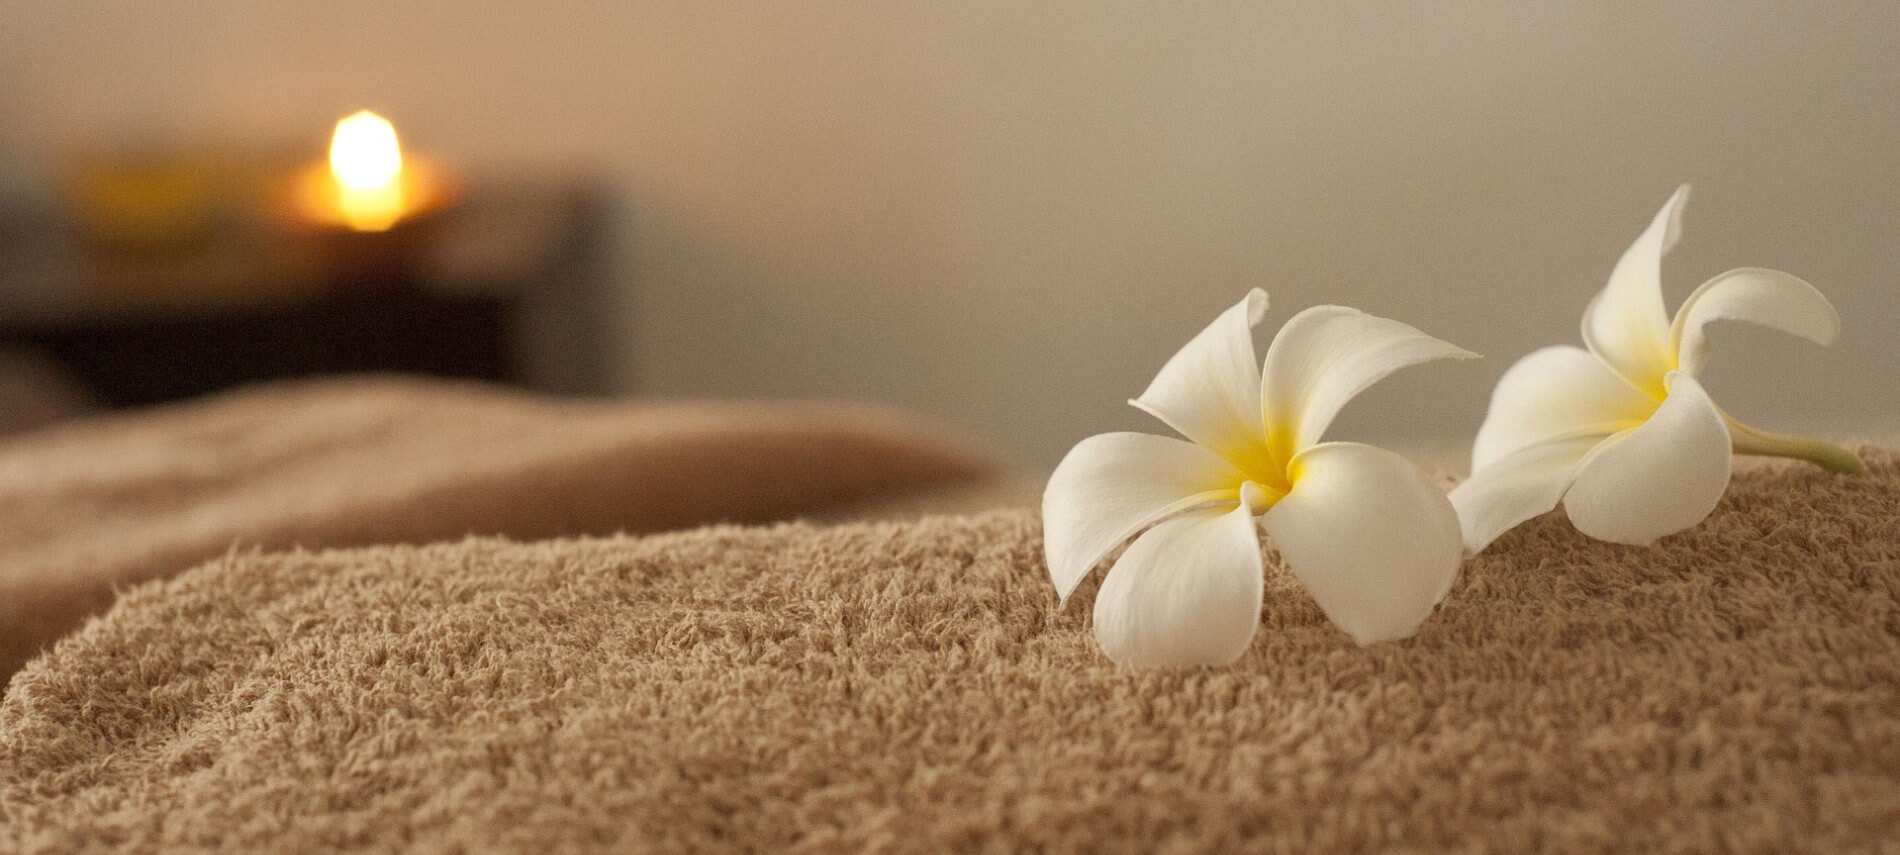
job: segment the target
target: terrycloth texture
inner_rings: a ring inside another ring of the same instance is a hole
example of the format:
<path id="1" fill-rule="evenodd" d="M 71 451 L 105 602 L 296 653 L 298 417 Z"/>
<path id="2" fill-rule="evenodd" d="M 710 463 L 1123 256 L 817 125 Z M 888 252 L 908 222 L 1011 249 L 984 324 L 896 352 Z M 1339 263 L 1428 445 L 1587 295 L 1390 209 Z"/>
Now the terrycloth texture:
<path id="1" fill-rule="evenodd" d="M 469 383 L 368 378 L 262 387 L 201 402 L 79 423 L 0 445 L 0 684 L 29 657 L 110 604 L 115 587 L 175 573 L 240 545 L 322 547 L 435 541 L 479 534 L 527 538 L 658 531 L 724 521 L 770 521 L 925 485 L 978 479 L 986 469 L 963 451 L 927 435 L 887 410 L 865 406 L 738 403 L 636 403 L 547 399 Z"/>
<path id="2" fill-rule="evenodd" d="M 0 708 L 0 851 L 563 851 L 1051 849 L 1061 851 L 1384 850 L 1857 852 L 1892 846 L 1900 802 L 1900 457 L 1870 451 L 1870 474 L 1844 479 L 1794 465 L 1744 473 L 1710 521 L 1649 551 L 1585 541 L 1556 516 L 1533 521 L 1469 564 L 1447 601 L 1413 641 L 1359 649 L 1331 626 L 1283 570 L 1269 572 L 1264 629 L 1233 668 L 1160 673 L 1120 671 L 1100 658 L 1086 628 L 1092 585 L 1066 613 L 1055 610 L 1032 511 L 833 527 L 720 528 L 648 537 L 518 544 L 494 540 L 332 552 L 227 556 L 171 581 L 144 586 L 19 674 Z"/>

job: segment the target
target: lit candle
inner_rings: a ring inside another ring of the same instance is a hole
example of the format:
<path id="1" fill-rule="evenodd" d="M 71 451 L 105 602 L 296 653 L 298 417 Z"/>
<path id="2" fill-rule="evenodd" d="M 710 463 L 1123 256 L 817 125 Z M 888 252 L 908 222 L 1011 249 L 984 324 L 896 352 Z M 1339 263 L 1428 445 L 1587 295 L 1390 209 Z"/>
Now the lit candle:
<path id="1" fill-rule="evenodd" d="M 338 121 L 329 150 L 330 171 L 337 190 L 336 207 L 347 225 L 359 231 L 384 231 L 401 218 L 404 208 L 401 150 L 394 127 L 384 118 L 366 109 Z"/>
<path id="2" fill-rule="evenodd" d="M 387 119 L 365 109 L 338 121 L 331 140 L 327 168 L 314 167 L 304 180 L 303 207 L 306 215 L 317 222 L 363 232 L 383 232 L 404 218 L 428 211 L 441 203 L 444 187 L 427 163 L 412 159 L 406 164 L 395 129 Z"/>

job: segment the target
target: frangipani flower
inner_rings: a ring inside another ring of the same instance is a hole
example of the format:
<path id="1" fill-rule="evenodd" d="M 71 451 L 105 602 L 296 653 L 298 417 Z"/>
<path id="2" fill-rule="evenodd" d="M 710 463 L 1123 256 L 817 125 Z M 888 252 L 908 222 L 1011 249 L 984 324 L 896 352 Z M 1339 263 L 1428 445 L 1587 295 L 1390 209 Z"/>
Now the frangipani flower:
<path id="1" fill-rule="evenodd" d="M 1264 527 L 1289 567 L 1331 620 L 1361 644 L 1408 637 L 1447 593 L 1462 559 L 1457 517 L 1443 492 L 1412 463 L 1389 451 L 1363 444 L 1318 441 L 1339 410 L 1355 395 L 1395 370 L 1429 360 L 1475 356 L 1400 323 L 1339 306 L 1313 307 L 1291 318 L 1270 346 L 1262 369 L 1249 331 L 1265 315 L 1267 295 L 1257 288 L 1177 352 L 1134 404 L 1193 441 L 1139 433 L 1108 433 L 1087 438 L 1072 449 L 1051 476 L 1042 504 L 1048 569 L 1063 604 L 1095 565 L 1134 537 L 1109 572 L 1095 601 L 1094 634 L 1111 660 L 1128 665 L 1177 666 L 1230 663 L 1244 654 L 1261 619 L 1264 565 L 1255 522 Z"/>
<path id="2" fill-rule="evenodd" d="M 1473 449 L 1473 476 L 1452 491 L 1469 552 L 1477 553 L 1505 531 L 1562 503 L 1576 529 L 1597 539 L 1640 546 L 1697 524 L 1713 510 L 1729 482 L 1733 452 L 1802 458 L 1835 472 L 1857 472 L 1860 463 L 1852 453 L 1824 442 L 1770 434 L 1738 423 L 1717 406 L 1697 379 L 1710 354 L 1704 328 L 1713 320 L 1742 321 L 1775 328 L 1826 345 L 1838 335 L 1839 317 L 1827 300 L 1810 284 L 1783 272 L 1748 267 L 1720 274 L 1694 290 L 1670 321 L 1665 313 L 1660 284 L 1660 259 L 1677 243 L 1688 186 L 1679 188 L 1614 268 L 1609 281 L 1585 311 L 1581 332 L 1588 350 L 1558 345 L 1529 353 L 1501 377 Z"/>

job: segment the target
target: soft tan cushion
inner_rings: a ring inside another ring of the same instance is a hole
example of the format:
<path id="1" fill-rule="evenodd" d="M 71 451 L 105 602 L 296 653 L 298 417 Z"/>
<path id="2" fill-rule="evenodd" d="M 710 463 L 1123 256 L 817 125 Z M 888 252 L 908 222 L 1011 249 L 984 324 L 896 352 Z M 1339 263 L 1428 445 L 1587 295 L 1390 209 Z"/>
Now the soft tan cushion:
<path id="1" fill-rule="evenodd" d="M 822 404 L 600 402 L 533 397 L 475 384 L 374 378 L 262 387 L 196 403 L 83 422 L 0 445 L 0 681 L 43 646 L 110 604 L 114 587 L 171 574 L 235 547 L 334 546 L 420 542 L 496 533 L 519 539 L 664 530 L 724 521 L 750 522 L 782 519 L 883 493 L 981 477 L 984 464 L 883 408 Z"/>
<path id="2" fill-rule="evenodd" d="M 44 354 L 28 349 L 0 348 L 0 435 L 21 433 L 82 416 L 100 408 L 77 378 Z"/>
<path id="3" fill-rule="evenodd" d="M 1554 515 L 1512 532 L 1467 567 L 1446 601 L 1413 641 L 1361 649 L 1332 627 L 1284 570 L 1270 570 L 1262 631 L 1237 666 L 1184 672 L 1126 672 L 1104 661 L 1087 633 L 1091 583 L 1064 612 L 1056 610 L 1031 510 L 837 527 L 719 528 L 646 537 L 516 544 L 493 540 L 319 553 L 237 554 L 130 593 L 108 614 L 21 672 L 0 707 L 0 850 L 453 851 L 1408 851 L 1851 852 L 1889 847 L 1900 821 L 1900 456 L 1870 450 L 1866 476 L 1840 479 L 1800 465 L 1750 466 L 1708 522 L 1647 550 L 1586 541 Z"/>

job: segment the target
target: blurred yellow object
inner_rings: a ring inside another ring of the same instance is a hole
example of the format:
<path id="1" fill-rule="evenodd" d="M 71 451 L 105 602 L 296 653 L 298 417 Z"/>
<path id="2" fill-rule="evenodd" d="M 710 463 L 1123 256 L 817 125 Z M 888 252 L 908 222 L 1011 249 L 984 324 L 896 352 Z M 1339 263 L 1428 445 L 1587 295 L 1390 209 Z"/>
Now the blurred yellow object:
<path id="1" fill-rule="evenodd" d="M 139 252 L 177 252 L 202 247 L 213 239 L 226 195 L 218 159 L 204 155 L 180 154 L 148 154 L 83 160 L 74 166 L 72 179 L 76 212 L 87 235 L 108 248 Z"/>

